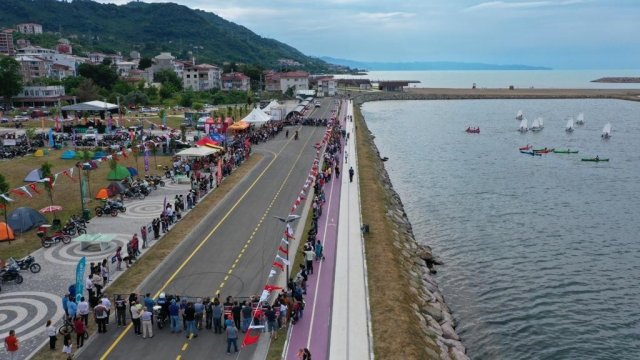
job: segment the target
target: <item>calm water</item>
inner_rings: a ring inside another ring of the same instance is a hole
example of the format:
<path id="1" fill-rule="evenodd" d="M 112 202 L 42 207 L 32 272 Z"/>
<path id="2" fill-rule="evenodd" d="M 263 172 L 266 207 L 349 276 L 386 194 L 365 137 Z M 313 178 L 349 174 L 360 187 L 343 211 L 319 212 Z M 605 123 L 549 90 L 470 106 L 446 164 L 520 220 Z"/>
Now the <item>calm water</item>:
<path id="1" fill-rule="evenodd" d="M 640 70 L 565 70 L 531 71 L 520 71 L 372 71 L 363 76 L 339 75 L 338 78 L 347 78 L 360 77 L 375 80 L 417 80 L 421 83 L 411 85 L 417 87 L 440 88 L 471 88 L 473 83 L 482 88 L 506 88 L 512 85 L 518 88 L 598 88 L 605 89 L 609 88 L 616 89 L 621 88 L 640 89 L 640 84 L 618 84 L 594 83 L 590 81 L 604 77 L 640 77 Z"/>
<path id="2" fill-rule="evenodd" d="M 386 164 L 396 190 L 400 193 L 418 240 L 432 246 L 445 263 L 437 276 L 447 301 L 459 323 L 458 330 L 472 359 L 640 359 L 640 222 L 640 153 L 637 149 L 640 142 L 640 103 L 611 100 L 467 100 L 463 101 L 407 101 L 366 103 L 362 109 L 382 155 L 391 158 Z M 544 117 L 545 128 L 539 133 L 519 134 L 515 114 L 518 109 L 523 109 L 528 118 Z M 534 157 L 520 154 L 517 148 L 530 143 L 537 147 L 570 148 L 580 150 L 576 155 L 556 154 Z M 579 112 L 585 112 L 585 125 L 568 135 L 564 130 L 566 116 L 574 116 Z M 611 121 L 614 137 L 602 142 L 600 135 L 603 125 Z M 612 158 L 610 163 L 581 162 L 580 157 L 596 156 Z M 464 130 L 468 125 L 481 127 L 481 135 L 466 134 Z"/>

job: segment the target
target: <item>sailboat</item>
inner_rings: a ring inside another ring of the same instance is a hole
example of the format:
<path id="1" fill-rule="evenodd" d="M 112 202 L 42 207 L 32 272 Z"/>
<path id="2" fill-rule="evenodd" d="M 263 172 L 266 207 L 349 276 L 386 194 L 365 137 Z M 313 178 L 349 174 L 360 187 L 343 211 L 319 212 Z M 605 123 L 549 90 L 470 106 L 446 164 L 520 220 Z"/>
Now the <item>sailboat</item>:
<path id="1" fill-rule="evenodd" d="M 579 113 L 577 116 L 576 123 L 576 125 L 583 125 L 584 123 L 584 115 L 583 113 Z"/>
<path id="2" fill-rule="evenodd" d="M 524 133 L 528 131 L 528 122 L 526 118 L 523 118 L 521 121 L 518 131 L 522 133 Z"/>
<path id="3" fill-rule="evenodd" d="M 574 122 L 573 118 L 569 118 L 567 121 L 566 127 L 565 131 L 568 132 L 573 132 L 574 130 Z"/>
<path id="4" fill-rule="evenodd" d="M 609 123 L 607 123 L 603 128 L 601 137 L 604 139 L 607 139 L 611 137 L 611 124 Z"/>
<path id="5" fill-rule="evenodd" d="M 544 128 L 543 124 L 543 120 L 541 117 L 537 117 L 532 123 L 530 130 L 536 132 L 540 131 Z"/>
<path id="6" fill-rule="evenodd" d="M 517 114 L 516 115 L 516 120 L 519 120 L 520 121 L 524 119 L 524 116 L 522 110 L 518 110 Z"/>

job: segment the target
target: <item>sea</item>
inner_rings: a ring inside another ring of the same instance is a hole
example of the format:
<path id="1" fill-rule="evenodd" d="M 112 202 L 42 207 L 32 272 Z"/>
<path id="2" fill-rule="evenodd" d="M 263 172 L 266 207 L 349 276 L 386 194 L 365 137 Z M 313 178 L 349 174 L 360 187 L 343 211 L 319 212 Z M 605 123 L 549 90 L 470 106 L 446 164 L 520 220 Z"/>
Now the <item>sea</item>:
<path id="1" fill-rule="evenodd" d="M 385 164 L 396 190 L 401 196 L 417 240 L 432 247 L 435 255 L 443 261 L 436 278 L 457 322 L 457 331 L 473 360 L 573 359 L 640 359 L 640 151 L 640 102 L 602 99 L 574 100 L 485 100 L 387 101 L 365 103 L 361 108 L 382 156 L 390 158 Z M 543 117 L 544 129 L 539 132 L 518 133 L 517 110 L 522 110 L 528 119 Z M 529 144 L 534 147 L 578 150 L 578 154 L 551 154 L 536 156 L 521 154 L 518 149 Z M 567 119 L 581 112 L 585 114 L 585 123 L 570 134 L 565 131 Z M 610 140 L 602 140 L 601 133 L 605 123 L 611 123 L 613 131 Z M 609 162 L 582 162 L 581 158 L 609 158 Z M 466 134 L 465 129 L 470 126 L 481 128 L 480 134 Z"/>
<path id="2" fill-rule="evenodd" d="M 590 81 L 605 77 L 640 77 L 640 70 L 516 70 L 456 71 L 371 71 L 364 75 L 336 75 L 335 78 L 365 78 L 376 82 L 380 80 L 414 80 L 420 82 L 409 85 L 410 87 L 427 88 L 470 88 L 475 84 L 477 88 L 507 88 L 511 86 L 518 88 L 567 88 L 612 89 L 640 89 L 640 83 L 596 83 Z"/>

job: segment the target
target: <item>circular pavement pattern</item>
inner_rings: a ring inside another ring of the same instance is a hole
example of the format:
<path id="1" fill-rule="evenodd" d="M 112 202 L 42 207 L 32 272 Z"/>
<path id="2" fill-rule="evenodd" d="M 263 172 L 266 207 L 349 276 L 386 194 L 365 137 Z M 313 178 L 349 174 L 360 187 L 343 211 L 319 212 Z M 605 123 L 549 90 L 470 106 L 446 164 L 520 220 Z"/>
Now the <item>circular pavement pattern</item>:
<path id="1" fill-rule="evenodd" d="M 49 248 L 44 251 L 44 256 L 46 260 L 55 264 L 76 266 L 79 260 L 84 256 L 86 257 L 87 264 L 91 262 L 100 262 L 105 258 L 110 259 L 115 253 L 118 246 L 122 246 L 124 250 L 126 247 L 126 243 L 130 240 L 132 235 L 130 234 L 115 233 L 116 237 L 115 239 L 111 241 L 111 246 L 103 251 L 100 251 L 98 245 L 92 245 L 91 250 L 81 250 L 81 243 L 72 242 L 68 245 L 60 244 L 55 245 Z"/>
<path id="2" fill-rule="evenodd" d="M 154 217 L 159 217 L 162 212 L 164 203 L 163 199 L 158 199 L 154 200 L 141 200 L 131 203 L 126 206 L 126 213 L 119 213 L 118 217 L 133 219 L 149 219 L 150 222 Z M 166 200 L 169 202 L 169 199 Z"/>
<path id="3" fill-rule="evenodd" d="M 35 336 L 42 335 L 44 331 L 44 326 L 47 320 L 51 320 L 55 323 L 62 318 L 64 311 L 57 303 L 61 303 L 60 297 L 52 294 L 41 292 L 4 292 L 0 294 L 0 334 L 5 334 L 14 329 L 21 343 Z"/>

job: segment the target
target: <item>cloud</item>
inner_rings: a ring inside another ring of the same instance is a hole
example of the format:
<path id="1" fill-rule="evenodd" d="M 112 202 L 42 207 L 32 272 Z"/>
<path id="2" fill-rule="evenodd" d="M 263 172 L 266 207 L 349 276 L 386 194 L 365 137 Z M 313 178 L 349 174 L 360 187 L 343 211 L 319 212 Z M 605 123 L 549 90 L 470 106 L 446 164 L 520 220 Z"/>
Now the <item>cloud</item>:
<path id="1" fill-rule="evenodd" d="M 362 12 L 357 14 L 357 18 L 362 21 L 369 22 L 384 22 L 388 23 L 390 22 L 401 21 L 412 18 L 416 15 L 412 13 L 400 12 Z"/>
<path id="2" fill-rule="evenodd" d="M 587 1 L 583 0 L 564 0 L 558 1 L 544 0 L 539 1 L 522 1 L 518 2 L 496 1 L 491 1 L 482 3 L 469 7 L 464 10 L 469 11 L 474 11 L 490 9 L 511 9 L 534 8 L 550 7 L 561 6 L 565 6 L 584 3 Z"/>

